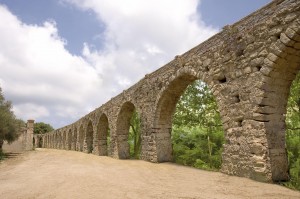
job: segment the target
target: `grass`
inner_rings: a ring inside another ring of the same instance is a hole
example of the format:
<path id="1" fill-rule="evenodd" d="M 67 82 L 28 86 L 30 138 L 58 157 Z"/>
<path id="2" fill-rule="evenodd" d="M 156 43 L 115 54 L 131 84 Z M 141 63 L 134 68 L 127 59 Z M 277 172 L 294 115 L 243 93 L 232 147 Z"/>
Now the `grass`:
<path id="1" fill-rule="evenodd" d="M 4 157 L 6 157 L 4 152 L 1 150 L 0 151 L 0 161 L 4 159 L 6 158 Z"/>

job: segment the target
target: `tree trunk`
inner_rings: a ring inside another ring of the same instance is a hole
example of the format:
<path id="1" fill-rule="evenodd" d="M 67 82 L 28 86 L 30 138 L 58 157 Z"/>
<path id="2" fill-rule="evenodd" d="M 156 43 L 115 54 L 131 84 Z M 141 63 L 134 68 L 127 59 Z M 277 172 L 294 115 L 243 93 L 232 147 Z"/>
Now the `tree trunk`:
<path id="1" fill-rule="evenodd" d="M 0 140 L 0 152 L 2 152 L 2 148 L 4 141 L 2 140 Z"/>
<path id="2" fill-rule="evenodd" d="M 139 133 L 136 138 L 137 140 L 136 139 L 135 153 L 136 159 L 139 159 L 140 150 L 141 144 L 141 137 Z"/>
<path id="3" fill-rule="evenodd" d="M 130 125 L 132 129 L 134 136 L 134 144 L 133 148 L 134 152 L 134 158 L 139 159 L 139 154 L 141 142 L 140 134 L 139 133 L 136 129 L 134 125 L 130 123 Z"/>

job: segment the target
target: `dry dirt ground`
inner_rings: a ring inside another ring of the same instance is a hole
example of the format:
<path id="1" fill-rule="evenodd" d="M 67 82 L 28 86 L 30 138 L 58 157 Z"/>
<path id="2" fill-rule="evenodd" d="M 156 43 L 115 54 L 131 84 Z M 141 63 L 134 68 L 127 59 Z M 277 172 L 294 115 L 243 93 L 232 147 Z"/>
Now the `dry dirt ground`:
<path id="1" fill-rule="evenodd" d="M 169 163 L 156 164 L 137 160 L 119 160 L 107 157 L 101 157 L 89 154 L 78 152 L 61 150 L 41 149 L 36 150 L 17 155 L 5 160 L 0 163 L 0 199 L 10 199 L 20 198 L 24 199 L 47 198 L 64 198 L 69 199 L 80 198 L 84 199 L 89 198 L 118 198 L 122 199 L 131 198 L 180 198 L 184 199 L 199 198 L 207 199 L 212 198 L 232 199 L 235 198 L 267 198 L 274 199 L 278 198 L 300 199 L 300 192 L 294 191 L 278 185 L 257 182 L 244 178 L 230 176 L 216 172 L 209 172 Z"/>

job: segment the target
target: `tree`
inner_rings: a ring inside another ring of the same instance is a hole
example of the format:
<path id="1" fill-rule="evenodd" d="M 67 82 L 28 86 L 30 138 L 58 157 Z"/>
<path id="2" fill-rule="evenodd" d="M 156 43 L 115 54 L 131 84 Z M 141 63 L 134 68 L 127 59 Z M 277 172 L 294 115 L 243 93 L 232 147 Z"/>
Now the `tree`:
<path id="1" fill-rule="evenodd" d="M 128 137 L 128 139 L 130 147 L 130 157 L 132 158 L 139 159 L 140 152 L 141 148 L 141 141 L 140 124 L 140 118 L 138 114 L 135 109 L 135 111 L 133 113 L 132 117 L 130 121 L 129 139 Z"/>
<path id="2" fill-rule="evenodd" d="M 207 85 L 200 81 L 196 81 L 189 86 L 181 97 L 176 106 L 176 111 L 173 118 L 172 134 L 173 154 L 175 162 L 181 164 L 209 170 L 219 169 L 221 165 L 221 160 L 222 146 L 224 142 L 224 134 L 220 115 L 218 111 L 217 104 Z"/>
<path id="3" fill-rule="evenodd" d="M 16 118 L 12 110 L 12 104 L 10 101 L 6 101 L 2 93 L 2 89 L 0 87 L 0 152 L 2 152 L 2 146 L 5 140 L 9 143 L 13 142 L 15 140 L 19 137 L 20 133 L 21 127 L 24 126 L 24 122 L 22 120 L 16 119 Z"/>
<path id="4" fill-rule="evenodd" d="M 217 104 L 214 98 L 207 85 L 201 81 L 197 80 L 192 84 L 188 86 L 184 93 L 181 97 L 176 106 L 176 111 L 174 115 L 173 121 L 173 125 L 178 126 L 185 126 L 187 125 L 192 126 L 196 126 L 200 124 L 206 128 L 212 127 L 210 126 L 222 127 L 220 113 L 219 115 Z"/>
<path id="5" fill-rule="evenodd" d="M 49 124 L 48 124 L 41 122 L 37 122 L 39 123 L 35 123 L 34 126 L 34 134 L 43 134 L 54 130 L 54 128 Z"/>
<path id="6" fill-rule="evenodd" d="M 287 127 L 286 136 L 286 143 L 288 154 L 289 167 L 290 175 L 290 182 L 286 183 L 287 186 L 293 188 L 300 190 L 300 72 L 296 77 L 291 86 L 290 93 L 288 100 L 287 108 L 286 121 L 286 129 Z"/>

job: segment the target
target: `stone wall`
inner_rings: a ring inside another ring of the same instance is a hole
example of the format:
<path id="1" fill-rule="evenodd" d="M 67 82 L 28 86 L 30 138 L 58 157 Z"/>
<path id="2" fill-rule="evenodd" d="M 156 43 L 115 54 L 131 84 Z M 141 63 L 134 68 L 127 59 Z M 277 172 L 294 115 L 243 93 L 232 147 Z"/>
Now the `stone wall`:
<path id="1" fill-rule="evenodd" d="M 194 80 L 199 79 L 208 84 L 218 104 L 225 134 L 225 143 L 222 158 L 222 172 L 232 175 L 242 176 L 261 181 L 280 181 L 288 179 L 288 165 L 285 144 L 285 117 L 287 100 L 291 83 L 300 69 L 300 0 L 274 0 L 273 2 L 232 25 L 225 26 L 221 32 L 182 55 L 176 56 L 174 60 L 152 73 L 147 75 L 134 85 L 98 108 L 72 124 L 43 135 L 43 147 L 90 152 L 96 155 L 108 155 L 115 158 L 125 159 L 129 157 L 129 147 L 128 142 L 129 122 L 134 109 L 138 112 L 141 118 L 142 148 L 140 159 L 153 162 L 159 162 L 172 161 L 172 147 L 171 140 L 172 118 L 178 100 L 184 91 Z M 110 143 L 108 148 L 106 136 L 110 134 Z"/>
<path id="2" fill-rule="evenodd" d="M 34 124 L 34 120 L 28 120 L 26 126 L 26 127 L 23 132 L 23 146 L 24 150 L 33 150 L 34 148 L 35 139 L 33 134 Z"/>
<path id="3" fill-rule="evenodd" d="M 3 149 L 6 152 L 20 152 L 32 150 L 36 147 L 34 146 L 41 146 L 38 142 L 38 140 L 42 140 L 43 139 L 41 135 L 33 135 L 34 120 L 28 120 L 26 126 L 27 127 L 22 128 L 20 134 L 19 138 L 10 144 L 9 144 L 6 142 L 4 142 Z M 40 137 L 40 139 L 37 139 L 37 137 Z"/>

